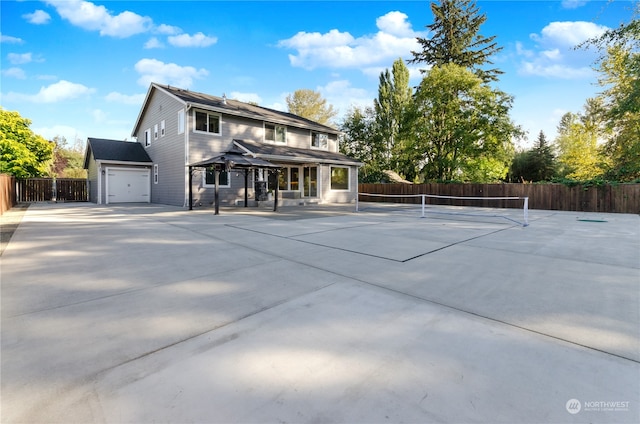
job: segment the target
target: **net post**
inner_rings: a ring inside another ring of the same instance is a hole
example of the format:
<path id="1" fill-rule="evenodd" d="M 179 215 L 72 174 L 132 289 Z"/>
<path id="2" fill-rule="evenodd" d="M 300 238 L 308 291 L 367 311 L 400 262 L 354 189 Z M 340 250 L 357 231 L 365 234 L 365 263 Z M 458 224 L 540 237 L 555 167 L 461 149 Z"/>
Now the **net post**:
<path id="1" fill-rule="evenodd" d="M 529 199 L 528 197 L 524 197 L 524 208 L 523 206 L 524 212 L 523 210 L 524 218 L 524 225 L 525 227 L 529 225 L 528 218 L 528 207 Z"/>
<path id="2" fill-rule="evenodd" d="M 426 195 L 422 194 L 421 197 L 421 218 L 425 218 L 425 203 Z"/>

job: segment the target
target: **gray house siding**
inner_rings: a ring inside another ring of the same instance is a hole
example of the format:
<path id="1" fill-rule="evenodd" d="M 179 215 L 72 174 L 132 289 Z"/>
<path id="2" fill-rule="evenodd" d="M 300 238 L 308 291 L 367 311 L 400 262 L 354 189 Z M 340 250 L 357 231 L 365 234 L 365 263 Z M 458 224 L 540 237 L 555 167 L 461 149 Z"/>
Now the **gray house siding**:
<path id="1" fill-rule="evenodd" d="M 149 129 L 151 133 L 150 145 L 144 147 L 158 169 L 158 183 L 154 182 L 152 174 L 151 193 L 151 202 L 156 203 L 183 206 L 185 202 L 186 172 L 185 163 L 185 133 L 179 134 L 178 129 L 179 110 L 184 110 L 184 104 L 162 91 L 154 90 L 148 102 L 137 133 L 137 141 L 144 146 L 145 142 L 145 131 Z M 161 135 L 161 125 L 163 119 L 165 123 L 165 135 Z M 154 135 L 154 125 L 158 125 L 158 139 Z"/>
<path id="2" fill-rule="evenodd" d="M 158 170 L 158 181 L 154 182 L 152 166 L 151 202 L 185 206 L 188 202 L 188 164 L 201 162 L 236 148 L 233 140 L 251 141 L 254 145 L 266 145 L 264 123 L 285 125 L 287 129 L 287 144 L 275 143 L 271 145 L 304 150 L 318 150 L 315 154 L 307 155 L 288 150 L 278 151 L 266 159 L 284 166 L 294 166 L 299 168 L 299 183 L 297 193 L 283 193 L 286 198 L 295 199 L 302 197 L 302 183 L 303 165 L 318 164 L 318 195 L 314 199 L 321 202 L 354 201 L 358 183 L 350 184 L 350 190 L 331 190 L 329 162 L 342 159 L 323 156 L 320 151 L 338 153 L 338 134 L 335 130 L 293 115 L 240 102 L 167 86 L 153 84 L 150 88 L 134 129 L 137 142 L 143 145 Z M 205 170 L 194 167 L 191 187 L 194 206 L 210 206 L 214 199 L 215 188 L 205 184 L 203 177 Z M 231 187 L 220 186 L 220 198 L 222 203 L 233 204 L 244 199 L 244 170 L 235 170 L 230 173 Z M 220 129 L 218 134 L 195 130 L 195 114 L 197 110 L 220 118 Z M 312 131 L 328 134 L 328 145 L 326 149 L 316 149 L 312 147 Z M 249 200 L 254 200 L 254 187 L 255 173 L 251 171 L 248 183 Z M 354 161 L 344 157 L 350 165 L 350 179 L 357 179 L 358 166 L 354 165 Z M 178 114 L 180 110 L 184 111 L 184 133 L 178 134 Z M 150 144 L 145 146 L 145 133 L 148 129 L 150 133 Z M 165 123 L 165 135 L 160 134 L 163 119 Z M 154 128 L 157 124 L 159 133 L 156 140 Z M 265 153 L 255 152 L 259 156 Z"/>

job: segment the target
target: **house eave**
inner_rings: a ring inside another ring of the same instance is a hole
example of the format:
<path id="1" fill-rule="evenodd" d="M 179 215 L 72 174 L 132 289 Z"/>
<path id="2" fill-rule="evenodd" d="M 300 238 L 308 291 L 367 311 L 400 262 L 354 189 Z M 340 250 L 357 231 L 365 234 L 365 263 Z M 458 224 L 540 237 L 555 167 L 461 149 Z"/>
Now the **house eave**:
<path id="1" fill-rule="evenodd" d="M 279 124 L 291 127 L 310 130 L 337 135 L 343 134 L 341 131 L 326 126 L 309 124 L 296 124 L 283 119 L 274 119 L 257 114 L 231 110 L 228 108 L 220 107 L 194 102 L 187 103 L 188 108 L 196 108 L 208 111 L 216 112 L 225 115 L 229 115 L 241 117 L 258 121 Z"/>

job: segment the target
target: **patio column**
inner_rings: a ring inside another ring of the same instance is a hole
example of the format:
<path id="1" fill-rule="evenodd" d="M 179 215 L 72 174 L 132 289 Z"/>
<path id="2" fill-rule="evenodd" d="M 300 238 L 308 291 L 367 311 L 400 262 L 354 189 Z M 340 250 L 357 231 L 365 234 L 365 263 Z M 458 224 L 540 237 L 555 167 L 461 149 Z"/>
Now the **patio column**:
<path id="1" fill-rule="evenodd" d="M 218 165 L 214 166 L 215 184 L 215 193 L 214 197 L 215 209 L 214 215 L 219 215 L 219 178 L 220 168 Z"/>
<path id="2" fill-rule="evenodd" d="M 278 206 L 279 180 L 279 173 L 280 169 L 276 167 L 275 174 L 276 178 L 275 179 L 275 192 L 274 203 L 274 207 L 273 212 L 277 211 Z"/>
<path id="3" fill-rule="evenodd" d="M 250 169 L 249 168 L 245 168 L 244 173 L 244 182 L 245 186 L 244 191 L 244 206 L 245 208 L 248 207 L 248 177 Z"/>
<path id="4" fill-rule="evenodd" d="M 189 210 L 193 210 L 192 188 L 192 178 L 193 168 L 189 166 L 188 186 L 189 200 Z"/>

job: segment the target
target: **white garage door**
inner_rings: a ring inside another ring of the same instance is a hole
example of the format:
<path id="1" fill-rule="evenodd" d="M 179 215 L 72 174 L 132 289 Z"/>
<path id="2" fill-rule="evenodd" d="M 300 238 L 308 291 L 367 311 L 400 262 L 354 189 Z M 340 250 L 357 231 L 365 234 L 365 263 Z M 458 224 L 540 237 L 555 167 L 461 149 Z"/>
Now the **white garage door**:
<path id="1" fill-rule="evenodd" d="M 108 168 L 107 171 L 107 178 L 106 182 L 107 190 L 107 203 L 120 203 L 143 202 L 150 202 L 150 169 L 145 169 Z"/>

